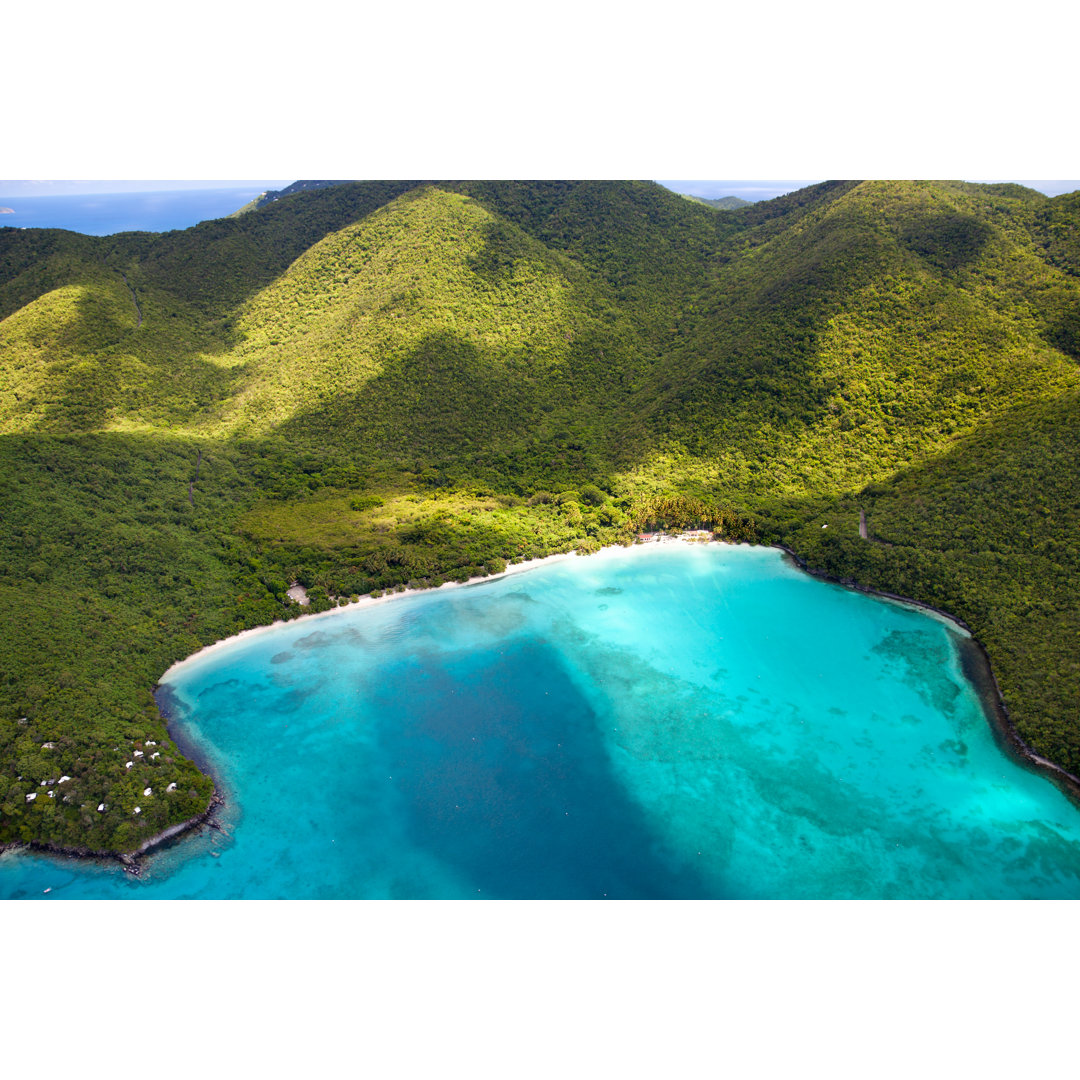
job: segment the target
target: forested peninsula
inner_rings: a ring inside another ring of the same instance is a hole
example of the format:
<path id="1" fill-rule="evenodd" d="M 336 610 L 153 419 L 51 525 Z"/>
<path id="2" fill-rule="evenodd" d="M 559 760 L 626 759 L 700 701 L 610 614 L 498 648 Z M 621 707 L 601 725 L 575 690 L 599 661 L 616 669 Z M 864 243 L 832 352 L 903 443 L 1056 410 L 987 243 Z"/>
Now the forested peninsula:
<path id="1" fill-rule="evenodd" d="M 58 230 L 0 228 L 0 841 L 121 854 L 208 809 L 214 785 L 171 739 L 152 692 L 171 663 L 236 632 L 368 594 L 497 572 L 511 561 L 629 541 L 640 530 L 698 524 L 727 539 L 783 544 L 818 572 L 927 603 L 960 617 L 986 647 L 1016 731 L 1037 753 L 1080 774 L 1080 192 L 1049 198 L 1022 186 L 934 182 L 828 182 L 752 206 L 706 206 L 647 182 L 398 182 L 305 186 L 227 218 L 180 231 L 94 237 Z M 302 609 L 287 594 L 298 583 L 312 602 Z"/>

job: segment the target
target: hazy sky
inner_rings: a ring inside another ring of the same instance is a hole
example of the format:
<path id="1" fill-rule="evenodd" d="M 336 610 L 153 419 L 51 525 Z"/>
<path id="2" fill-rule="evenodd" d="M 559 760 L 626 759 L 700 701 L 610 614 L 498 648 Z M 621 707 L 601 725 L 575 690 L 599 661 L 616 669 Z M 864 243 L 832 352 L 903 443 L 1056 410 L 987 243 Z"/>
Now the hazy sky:
<path id="1" fill-rule="evenodd" d="M 279 181 L 251 180 L 0 180 L 0 196 L 32 196 L 167 191 L 227 189 L 225 188 L 275 190 L 288 185 L 292 180 Z"/>
<path id="2" fill-rule="evenodd" d="M 0 197 L 117 193 L 237 188 L 242 189 L 278 190 L 293 182 L 297 177 L 282 180 L 22 180 L 0 180 Z M 755 180 L 662 180 L 657 182 L 676 192 L 706 198 L 715 198 L 732 195 L 751 201 L 773 198 L 831 177 L 814 180 L 787 181 Z M 974 182 L 1015 182 L 1052 196 L 1080 189 L 1080 180 L 1067 181 L 1025 180 L 1012 177 L 1000 177 L 992 181 L 980 178 Z M 960 179 L 975 179 L 967 176 Z"/>
<path id="3" fill-rule="evenodd" d="M 657 182 L 670 189 L 683 194 L 712 199 L 732 195 L 739 197 L 748 201 L 757 201 L 776 197 L 809 185 L 818 181 L 795 181 L 675 180 L 661 180 Z"/>
<path id="4" fill-rule="evenodd" d="M 658 182 L 679 193 L 705 198 L 715 198 L 732 195 L 751 201 L 773 198 L 827 179 L 836 179 L 841 177 L 829 176 L 815 180 L 793 181 L 721 181 L 662 180 Z M 1017 183 L 1051 196 L 1080 189 L 1080 180 L 1064 181 L 1027 180 L 1011 178 L 992 180 L 978 179 L 973 182 L 1006 182 Z M 969 175 L 957 179 L 974 180 Z"/>

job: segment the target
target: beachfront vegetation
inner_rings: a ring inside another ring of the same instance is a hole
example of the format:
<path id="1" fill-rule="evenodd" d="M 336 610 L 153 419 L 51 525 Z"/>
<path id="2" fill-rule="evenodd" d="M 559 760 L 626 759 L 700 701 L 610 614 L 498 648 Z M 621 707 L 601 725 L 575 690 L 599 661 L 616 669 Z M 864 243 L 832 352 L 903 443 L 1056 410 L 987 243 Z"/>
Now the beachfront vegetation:
<path id="1" fill-rule="evenodd" d="M 150 691 L 169 663 L 238 630 L 302 613 L 286 592 L 297 581 L 320 611 L 348 597 L 499 572 L 510 561 L 625 542 L 647 529 L 701 527 L 728 539 L 785 543 L 822 571 L 935 604 L 962 617 L 987 647 L 1014 722 L 1038 752 L 1080 773 L 1080 464 L 1080 202 L 1009 185 L 836 182 L 733 211 L 704 206 L 647 183 L 377 182 L 300 191 L 234 218 L 172 233 L 87 237 L 55 230 L 0 230 L 0 618 L 0 839 L 122 851 L 206 808 L 211 784 L 171 741 Z"/>

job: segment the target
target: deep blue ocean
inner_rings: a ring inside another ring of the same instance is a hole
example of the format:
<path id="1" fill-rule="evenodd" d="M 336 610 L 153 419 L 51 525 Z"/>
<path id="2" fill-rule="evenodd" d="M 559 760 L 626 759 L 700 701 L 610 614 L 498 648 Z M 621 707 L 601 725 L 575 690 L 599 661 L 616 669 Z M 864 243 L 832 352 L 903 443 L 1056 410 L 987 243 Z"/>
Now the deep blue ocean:
<path id="1" fill-rule="evenodd" d="M 38 196 L 0 196 L 0 206 L 10 208 L 15 213 L 0 213 L 0 227 L 28 227 L 64 229 L 97 236 L 127 231 L 162 232 L 190 227 L 202 221 L 228 216 L 260 194 L 263 189 L 212 189 L 160 192 Z"/>
<path id="2" fill-rule="evenodd" d="M 813 579 L 771 547 L 648 544 L 555 561 L 475 585 L 411 594 L 303 619 L 238 638 L 177 665 L 164 678 L 186 736 L 209 761 L 227 800 L 220 832 L 205 828 L 146 860 L 141 879 L 115 866 L 12 851 L 0 857 L 0 897 L 89 898 L 1080 898 L 1080 812 L 1050 782 L 1003 755 L 961 663 L 962 633 L 938 617 Z"/>

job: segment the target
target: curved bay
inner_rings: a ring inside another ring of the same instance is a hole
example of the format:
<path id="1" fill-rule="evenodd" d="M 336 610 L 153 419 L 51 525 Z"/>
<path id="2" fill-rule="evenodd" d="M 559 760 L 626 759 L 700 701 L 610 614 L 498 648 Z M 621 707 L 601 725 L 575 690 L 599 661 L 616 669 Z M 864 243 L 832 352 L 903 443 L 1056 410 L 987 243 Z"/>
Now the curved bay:
<path id="1" fill-rule="evenodd" d="M 166 676 L 186 726 L 228 795 L 223 834 L 207 831 L 148 859 L 140 880 L 111 867 L 14 852 L 0 858 L 0 895 L 67 897 L 467 897 L 608 898 L 1074 897 L 1080 894 L 1080 813 L 1052 784 L 1003 756 L 959 660 L 957 631 L 923 613 L 823 583 L 792 568 L 775 549 L 661 543 L 556 562 L 470 587 L 413 595 L 289 624 L 191 659 Z"/>

